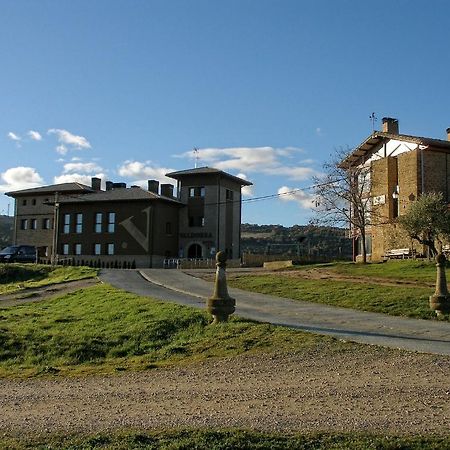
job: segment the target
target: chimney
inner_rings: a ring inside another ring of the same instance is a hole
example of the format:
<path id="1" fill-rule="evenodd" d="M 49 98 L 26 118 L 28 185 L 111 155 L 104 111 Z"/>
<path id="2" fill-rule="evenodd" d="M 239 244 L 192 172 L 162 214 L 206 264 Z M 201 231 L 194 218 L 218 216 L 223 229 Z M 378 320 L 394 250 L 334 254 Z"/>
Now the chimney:
<path id="1" fill-rule="evenodd" d="M 115 184 L 111 181 L 106 181 L 106 191 L 109 191 L 113 189 L 113 185 Z"/>
<path id="2" fill-rule="evenodd" d="M 172 184 L 161 184 L 161 195 L 167 197 L 173 197 L 173 193 L 174 187 Z"/>
<path id="3" fill-rule="evenodd" d="M 399 134 L 399 129 L 398 120 L 394 118 L 386 117 L 385 116 L 382 120 L 382 131 L 386 133 L 395 134 Z"/>
<path id="4" fill-rule="evenodd" d="M 450 140 L 450 127 L 449 128 L 448 127 L 446 131 L 447 133 L 447 138 L 449 142 Z"/>
<path id="5" fill-rule="evenodd" d="M 113 189 L 119 189 L 126 188 L 126 183 L 122 182 L 117 182 L 119 183 L 113 183 Z"/>
<path id="6" fill-rule="evenodd" d="M 153 193 L 158 194 L 159 188 L 159 181 L 155 180 L 148 180 L 148 191 Z"/>
<path id="7" fill-rule="evenodd" d="M 91 180 L 91 185 L 92 189 L 96 191 L 100 191 L 101 189 L 101 179 L 96 177 L 92 177 Z"/>

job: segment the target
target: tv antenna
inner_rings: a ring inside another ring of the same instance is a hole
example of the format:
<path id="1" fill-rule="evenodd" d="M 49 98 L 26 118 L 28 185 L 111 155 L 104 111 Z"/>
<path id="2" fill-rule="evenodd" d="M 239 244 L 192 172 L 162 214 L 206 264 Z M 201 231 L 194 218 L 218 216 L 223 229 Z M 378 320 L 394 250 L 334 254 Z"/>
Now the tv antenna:
<path id="1" fill-rule="evenodd" d="M 194 159 L 195 159 L 194 168 L 197 168 L 198 164 L 199 156 L 199 152 L 198 148 L 194 147 L 193 149 Z"/>
<path id="2" fill-rule="evenodd" d="M 376 131 L 375 130 L 375 123 L 378 119 L 375 114 L 373 111 L 369 117 L 370 121 L 371 119 L 372 125 L 372 132 Z"/>

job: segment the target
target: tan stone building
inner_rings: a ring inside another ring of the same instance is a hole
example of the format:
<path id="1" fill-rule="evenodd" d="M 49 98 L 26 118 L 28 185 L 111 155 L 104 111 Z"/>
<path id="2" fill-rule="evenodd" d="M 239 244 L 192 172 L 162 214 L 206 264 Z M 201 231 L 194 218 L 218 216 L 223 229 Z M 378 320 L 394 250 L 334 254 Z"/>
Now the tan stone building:
<path id="1" fill-rule="evenodd" d="M 211 167 L 204 167 L 166 174 L 177 181 L 176 191 L 172 184 L 161 184 L 155 180 L 149 180 L 147 190 L 136 186 L 127 187 L 125 183 L 114 183 L 107 181 L 105 190 L 100 189 L 100 179 L 93 177 L 91 187 L 76 183 L 66 183 L 6 193 L 15 199 L 15 216 L 14 243 L 33 245 L 37 247 L 42 258 L 74 261 L 79 264 L 118 265 L 124 267 L 133 263 L 138 267 L 162 267 L 164 260 L 182 258 L 202 259 L 214 257 L 218 250 L 225 251 L 230 259 L 240 259 L 241 188 L 252 183 Z"/>
<path id="2" fill-rule="evenodd" d="M 389 251 L 397 249 L 408 249 L 418 254 L 423 254 L 425 249 L 417 243 L 408 238 L 398 225 L 396 218 L 407 210 L 409 204 L 417 199 L 422 193 L 439 192 L 443 193 L 445 199 L 450 203 L 450 127 L 447 131 L 447 140 L 400 134 L 398 120 L 391 118 L 383 118 L 382 122 L 383 126 L 382 131 L 375 131 L 366 139 L 347 157 L 344 163 L 359 167 L 364 166 L 370 170 L 370 186 L 372 225 L 368 228 L 368 237 L 366 243 L 366 251 L 372 261 L 382 260 Z M 355 258 L 361 254 L 360 239 L 356 235 Z"/>

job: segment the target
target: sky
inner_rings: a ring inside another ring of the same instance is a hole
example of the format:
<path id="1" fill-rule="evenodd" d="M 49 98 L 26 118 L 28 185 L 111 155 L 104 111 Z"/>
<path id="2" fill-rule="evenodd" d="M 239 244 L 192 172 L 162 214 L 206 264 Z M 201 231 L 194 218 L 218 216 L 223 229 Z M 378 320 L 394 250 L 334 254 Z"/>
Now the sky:
<path id="1" fill-rule="evenodd" d="M 446 139 L 446 128 L 450 127 L 450 31 L 450 3 L 446 0 L 388 0 L 375 2 L 363 0 L 39 0 L 0 0 L 0 214 L 13 213 L 13 201 L 3 192 L 75 180 L 89 185 L 91 177 L 146 186 L 146 179 L 174 182 L 164 177 L 166 172 L 204 166 L 215 167 L 253 182 L 253 186 L 245 191 L 242 222 L 281 225 L 307 224 L 312 214 L 312 177 L 321 173 L 323 165 L 337 150 L 354 148 L 373 131 L 369 115 L 376 113 L 375 129 L 379 129 L 384 116 L 398 118 L 401 133 Z M 274 195 L 296 190 L 294 194 Z"/>

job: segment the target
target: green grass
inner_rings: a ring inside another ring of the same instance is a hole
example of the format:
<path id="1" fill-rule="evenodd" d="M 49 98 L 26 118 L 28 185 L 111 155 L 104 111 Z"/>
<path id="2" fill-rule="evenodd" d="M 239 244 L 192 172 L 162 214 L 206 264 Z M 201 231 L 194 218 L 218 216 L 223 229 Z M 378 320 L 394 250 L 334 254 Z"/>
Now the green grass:
<path id="1" fill-rule="evenodd" d="M 433 261 L 423 260 L 391 260 L 384 263 L 358 264 L 354 263 L 340 262 L 322 264 L 299 266 L 295 266 L 295 268 L 289 270 L 301 270 L 315 268 L 334 272 L 340 274 L 351 276 L 384 278 L 389 279 L 402 280 L 432 283 L 436 281 L 436 266 Z M 450 282 L 450 266 L 446 270 L 447 278 Z"/>
<path id="2" fill-rule="evenodd" d="M 311 280 L 280 275 L 263 275 L 241 276 L 229 281 L 230 286 L 256 292 L 288 298 L 367 311 L 376 312 L 399 316 L 405 316 L 424 319 L 430 319 L 435 318 L 435 313 L 429 307 L 429 297 L 434 291 L 428 287 L 388 286 L 366 283 L 352 283 L 348 281 L 320 280 Z M 447 315 L 446 320 L 450 320 Z"/>
<path id="3" fill-rule="evenodd" d="M 169 303 L 165 303 L 121 291 L 106 285 L 97 285 L 46 301 L 0 309 L 0 376 L 35 376 L 41 374 L 65 374 L 106 373 L 118 370 L 139 370 L 167 364 L 186 364 L 212 357 L 234 356 L 242 353 L 260 350 L 314 348 L 331 345 L 340 349 L 344 344 L 332 339 L 285 328 L 233 318 L 229 323 L 209 326 L 211 319 L 205 311 Z"/>
<path id="4" fill-rule="evenodd" d="M 33 288 L 77 280 L 96 277 L 97 273 L 97 269 L 86 267 L 69 267 L 29 264 L 17 264 L 0 264 L 0 294 L 9 294 L 29 288 Z"/>
<path id="5" fill-rule="evenodd" d="M 205 430 L 174 430 L 172 431 L 103 433 L 89 436 L 57 437 L 59 436 L 26 439 L 0 438 L 0 446 L 13 450 L 19 450 L 30 448 L 46 450 L 61 449 L 112 449 L 116 450 L 139 449 L 182 450 L 233 450 L 237 449 L 244 450 L 248 449 L 269 450 L 310 450 L 319 449 L 336 450 L 340 449 L 369 450 L 442 450 L 450 449 L 450 435 L 409 436 L 405 437 L 354 433 L 340 433 L 290 434 L 260 433 L 252 431 L 228 430 L 223 431 Z"/>

